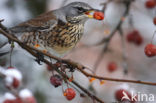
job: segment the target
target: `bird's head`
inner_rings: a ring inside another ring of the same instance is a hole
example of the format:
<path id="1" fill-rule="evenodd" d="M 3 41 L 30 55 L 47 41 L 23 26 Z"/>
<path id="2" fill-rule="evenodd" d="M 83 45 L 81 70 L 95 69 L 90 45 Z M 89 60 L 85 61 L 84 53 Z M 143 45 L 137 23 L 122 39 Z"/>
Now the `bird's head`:
<path id="1" fill-rule="evenodd" d="M 95 12 L 99 12 L 103 15 L 100 16 L 103 16 L 103 17 L 102 17 L 99 19 L 97 20 L 102 20 L 102 18 L 103 20 L 104 15 L 102 11 L 94 9 L 89 5 L 83 2 L 75 2 L 71 3 L 62 8 L 65 14 L 63 15 L 65 15 L 68 22 L 75 23 L 86 23 L 84 22 L 90 18 L 92 18 L 97 19 L 95 18 L 94 18 L 94 14 Z"/>

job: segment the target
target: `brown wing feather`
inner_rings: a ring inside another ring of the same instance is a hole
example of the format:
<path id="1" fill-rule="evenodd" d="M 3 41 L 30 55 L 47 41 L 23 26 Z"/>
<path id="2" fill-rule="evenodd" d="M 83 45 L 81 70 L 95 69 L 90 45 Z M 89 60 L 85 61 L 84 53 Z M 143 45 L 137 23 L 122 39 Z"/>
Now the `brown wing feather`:
<path id="1" fill-rule="evenodd" d="M 53 15 L 53 11 L 52 11 L 42 14 L 35 18 L 29 20 L 25 22 L 21 23 L 16 26 L 12 28 L 10 28 L 11 31 L 16 33 L 21 32 L 29 32 L 37 30 L 42 30 L 50 28 L 56 24 L 57 24 L 57 20 L 55 15 Z"/>
<path id="2" fill-rule="evenodd" d="M 33 26 L 40 27 L 44 25 L 46 25 L 44 24 L 51 20 L 56 20 L 56 16 L 54 16 L 52 11 L 45 13 L 40 15 L 37 17 L 22 23 L 17 26 L 27 26 L 25 25 Z"/>

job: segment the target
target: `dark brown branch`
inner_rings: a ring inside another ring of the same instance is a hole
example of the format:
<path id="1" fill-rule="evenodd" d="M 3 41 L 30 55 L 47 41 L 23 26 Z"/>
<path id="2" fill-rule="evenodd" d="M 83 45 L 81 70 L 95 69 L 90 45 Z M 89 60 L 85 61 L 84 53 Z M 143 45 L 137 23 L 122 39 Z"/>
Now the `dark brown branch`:
<path id="1" fill-rule="evenodd" d="M 132 80 L 120 79 L 116 79 L 104 77 L 93 75 L 89 73 L 88 73 L 83 69 L 88 68 L 78 63 L 74 62 L 70 60 L 64 59 L 59 58 L 44 52 L 35 48 L 28 46 L 24 44 L 16 38 L 11 36 L 11 34 L 6 33 L 6 32 L 1 29 L 0 28 L 0 33 L 1 33 L 5 36 L 11 40 L 15 41 L 16 42 L 24 49 L 34 56 L 37 57 L 37 54 L 34 52 L 38 52 L 44 54 L 44 55 L 49 57 L 50 58 L 60 61 L 63 63 L 65 63 L 72 66 L 72 67 L 77 68 L 77 70 L 84 74 L 84 75 L 88 77 L 92 77 L 100 80 L 105 80 L 119 82 L 123 82 L 134 83 L 139 84 L 152 85 L 156 85 L 156 83 L 150 82 L 146 82 L 138 80 Z"/>
<path id="2" fill-rule="evenodd" d="M 85 76 L 95 78 L 101 80 L 106 80 L 110 81 L 121 82 L 134 83 L 138 84 L 151 85 L 156 86 L 156 83 L 151 82 L 147 82 L 139 80 L 132 80 L 120 79 L 110 78 L 99 76 L 93 75 L 88 73 L 81 69 L 79 69 L 81 73 L 83 73 Z"/>
<path id="3" fill-rule="evenodd" d="M 43 52 L 35 48 L 28 46 L 24 44 L 16 38 L 14 37 L 10 34 L 9 34 L 3 30 L 1 29 L 0 28 L 0 33 L 1 33 L 9 39 L 13 41 L 18 43 L 20 46 L 31 54 L 36 57 L 39 56 L 35 53 L 37 52 L 42 53 L 47 56 L 53 59 L 60 61 L 64 63 L 68 63 L 75 67 L 81 67 L 77 65 L 79 64 L 69 61 L 71 60 L 62 60 L 62 59 L 51 55 Z M 94 99 L 100 103 L 104 103 L 104 102 L 94 95 L 92 94 L 87 90 L 77 83 L 78 82 L 73 81 L 71 82 L 79 88 L 90 97 L 93 99 Z M 64 77 L 68 79 L 70 78 L 65 74 L 63 73 L 58 69 L 56 67 L 55 71 L 56 71 Z M 50 62 L 49 61 L 44 59 L 45 60 L 41 61 L 49 65 L 54 69 L 55 68 L 54 65 L 50 64 L 52 63 Z"/>

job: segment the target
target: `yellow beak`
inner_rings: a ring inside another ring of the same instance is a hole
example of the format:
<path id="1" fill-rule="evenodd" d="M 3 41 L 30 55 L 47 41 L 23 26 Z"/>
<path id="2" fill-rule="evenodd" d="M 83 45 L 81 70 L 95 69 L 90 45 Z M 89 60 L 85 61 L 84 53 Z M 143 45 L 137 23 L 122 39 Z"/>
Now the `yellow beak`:
<path id="1" fill-rule="evenodd" d="M 93 15 L 95 11 L 93 10 L 89 11 L 88 10 L 85 14 L 87 15 L 87 17 L 92 19 L 93 17 Z"/>

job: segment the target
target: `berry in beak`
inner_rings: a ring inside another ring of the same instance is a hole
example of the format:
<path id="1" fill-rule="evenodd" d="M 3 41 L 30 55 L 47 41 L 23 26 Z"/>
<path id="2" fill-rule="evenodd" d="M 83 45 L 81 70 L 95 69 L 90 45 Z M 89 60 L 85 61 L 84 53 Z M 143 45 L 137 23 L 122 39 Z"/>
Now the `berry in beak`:
<path id="1" fill-rule="evenodd" d="M 104 18 L 104 13 L 102 11 L 92 10 L 91 11 L 87 11 L 85 14 L 89 17 L 88 18 L 99 20 L 103 20 Z"/>

